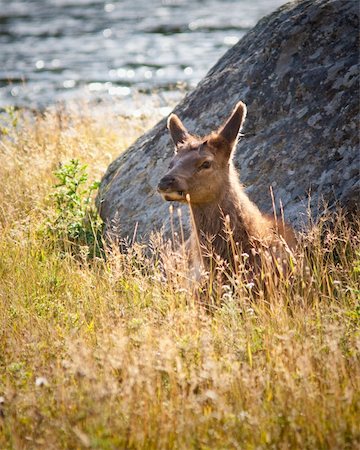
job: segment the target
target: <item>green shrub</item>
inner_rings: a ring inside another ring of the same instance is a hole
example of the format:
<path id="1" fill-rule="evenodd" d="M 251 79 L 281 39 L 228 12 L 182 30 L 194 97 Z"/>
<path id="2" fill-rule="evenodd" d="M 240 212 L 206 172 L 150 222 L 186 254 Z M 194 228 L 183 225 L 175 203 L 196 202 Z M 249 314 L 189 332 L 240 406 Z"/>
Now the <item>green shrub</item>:
<path id="1" fill-rule="evenodd" d="M 17 128 L 19 120 L 19 113 L 14 106 L 6 106 L 0 114 L 0 135 L 7 136 L 13 131 Z"/>
<path id="2" fill-rule="evenodd" d="M 76 159 L 72 159 L 69 163 L 61 165 L 54 173 L 58 181 L 54 186 L 54 191 L 51 195 L 54 205 L 55 215 L 49 224 L 49 231 L 63 246 L 66 250 L 92 258 L 103 254 L 103 247 L 102 234 L 103 224 L 94 205 L 93 198 L 99 186 L 99 182 L 88 183 L 87 165 L 83 165 Z"/>

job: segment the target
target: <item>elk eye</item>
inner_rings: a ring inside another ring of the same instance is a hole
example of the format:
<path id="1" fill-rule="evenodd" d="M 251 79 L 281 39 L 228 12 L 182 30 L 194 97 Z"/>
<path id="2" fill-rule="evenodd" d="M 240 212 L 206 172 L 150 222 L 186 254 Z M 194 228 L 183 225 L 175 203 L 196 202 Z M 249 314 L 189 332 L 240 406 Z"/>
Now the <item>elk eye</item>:
<path id="1" fill-rule="evenodd" d="M 200 169 L 207 169 L 211 167 L 211 162 L 209 161 L 205 161 L 200 167 Z"/>

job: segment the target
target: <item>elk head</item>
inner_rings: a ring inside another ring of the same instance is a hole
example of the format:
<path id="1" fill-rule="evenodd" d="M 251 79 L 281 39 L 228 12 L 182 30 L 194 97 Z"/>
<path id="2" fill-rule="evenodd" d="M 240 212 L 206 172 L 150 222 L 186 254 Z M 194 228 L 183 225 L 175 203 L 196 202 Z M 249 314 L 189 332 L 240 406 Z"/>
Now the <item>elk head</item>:
<path id="1" fill-rule="evenodd" d="M 229 178 L 229 167 L 233 151 L 236 144 L 238 135 L 246 115 L 246 107 L 244 103 L 239 102 L 226 122 L 218 131 L 202 138 L 190 134 L 186 129 L 176 114 L 171 114 L 168 120 L 168 126 L 175 148 L 175 153 L 170 163 L 168 171 L 159 183 L 158 190 L 165 200 L 185 202 L 189 193 L 191 204 L 203 204 L 216 201 L 226 189 Z"/>

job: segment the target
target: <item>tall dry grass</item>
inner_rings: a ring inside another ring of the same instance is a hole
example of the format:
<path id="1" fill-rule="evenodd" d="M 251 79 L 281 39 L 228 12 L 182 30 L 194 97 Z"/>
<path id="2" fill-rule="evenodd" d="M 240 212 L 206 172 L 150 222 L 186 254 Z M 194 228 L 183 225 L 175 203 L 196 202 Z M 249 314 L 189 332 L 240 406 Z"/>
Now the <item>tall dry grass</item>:
<path id="1" fill-rule="evenodd" d="M 304 237 L 294 257 L 292 273 L 280 277 L 270 270 L 254 286 L 243 274 L 245 267 L 210 294 L 205 288 L 205 304 L 193 292 L 181 253 L 175 258 L 159 236 L 155 236 L 149 249 L 136 243 L 123 254 L 114 250 L 105 258 L 86 259 L 78 253 L 60 251 L 55 237 L 44 230 L 55 209 L 50 196 L 55 180 L 53 173 L 60 163 L 75 157 L 88 164 L 90 179 L 99 178 L 111 160 L 150 125 L 150 121 L 108 116 L 103 121 L 83 112 L 55 111 L 36 116 L 23 116 L 3 122 L 3 135 L 0 144 L 0 228 L 0 448 L 9 449 L 263 449 L 352 449 L 360 446 L 360 336 L 359 332 L 360 314 L 359 291 L 360 256 L 359 233 L 340 214 L 332 219 L 332 227 L 320 222 Z M 266 287 L 266 293 L 261 297 L 258 287 Z"/>

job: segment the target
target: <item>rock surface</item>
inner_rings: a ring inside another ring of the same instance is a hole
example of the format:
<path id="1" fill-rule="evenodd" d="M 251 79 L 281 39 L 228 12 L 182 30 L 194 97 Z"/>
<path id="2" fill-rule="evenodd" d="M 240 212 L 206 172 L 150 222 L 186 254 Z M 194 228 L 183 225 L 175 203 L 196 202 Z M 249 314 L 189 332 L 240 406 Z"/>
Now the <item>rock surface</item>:
<path id="1" fill-rule="evenodd" d="M 266 213 L 273 209 L 268 187 L 272 186 L 278 205 L 281 199 L 287 220 L 299 228 L 306 220 L 310 193 L 312 214 L 316 217 L 322 209 L 323 199 L 332 207 L 337 202 L 351 210 L 358 207 L 360 195 L 359 112 L 359 75 L 358 46 L 359 17 L 358 2 L 350 0 L 302 0 L 285 5 L 259 22 L 253 29 L 221 58 L 193 92 L 174 109 L 190 132 L 201 135 L 216 129 L 229 114 L 237 101 L 242 100 L 248 105 L 248 114 L 244 129 L 245 137 L 240 140 L 235 159 L 241 178 L 251 199 Z M 138 237 L 146 237 L 150 231 L 160 229 L 169 218 L 169 204 L 162 201 L 156 190 L 159 179 L 166 172 L 173 150 L 164 119 L 111 164 L 102 180 L 98 202 L 100 213 L 108 227 L 113 226 L 115 234 L 132 237 L 136 227 Z"/>

